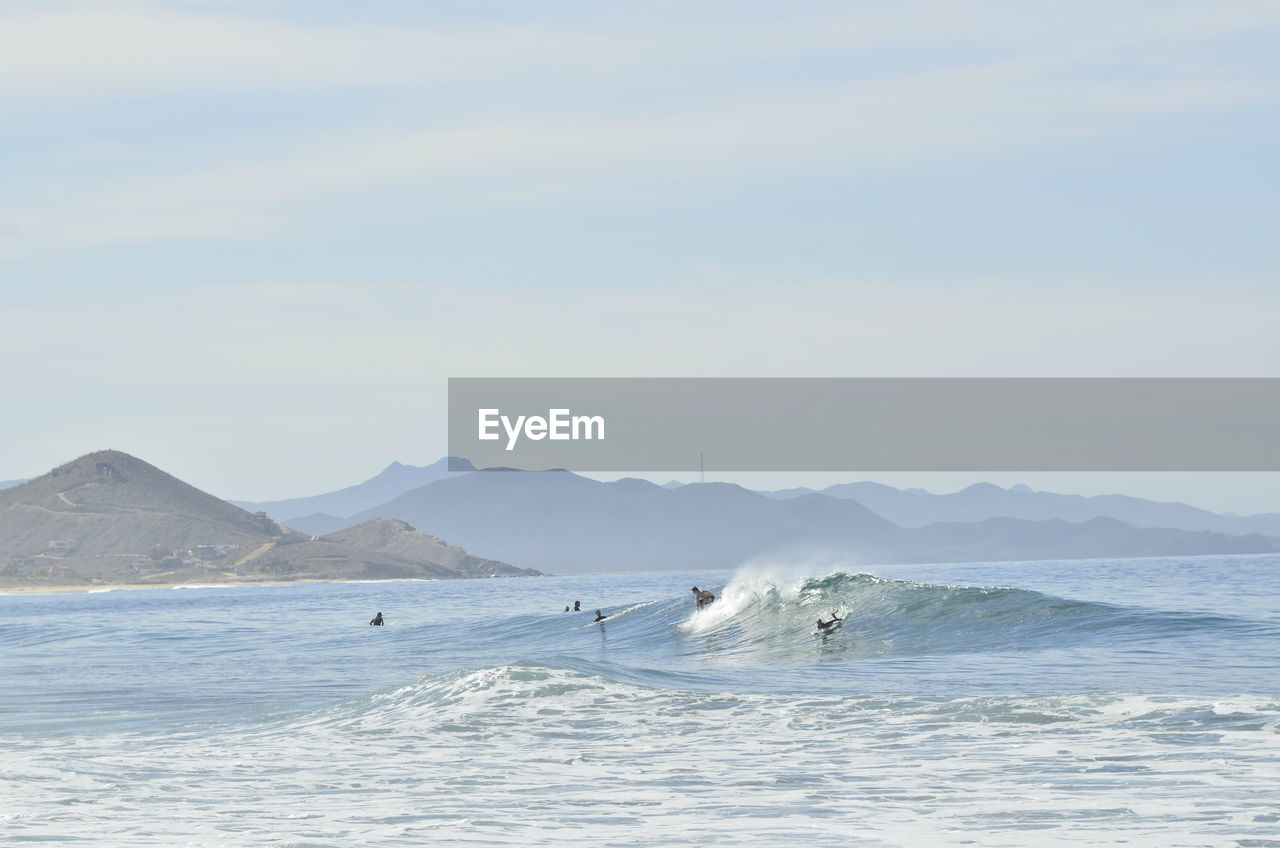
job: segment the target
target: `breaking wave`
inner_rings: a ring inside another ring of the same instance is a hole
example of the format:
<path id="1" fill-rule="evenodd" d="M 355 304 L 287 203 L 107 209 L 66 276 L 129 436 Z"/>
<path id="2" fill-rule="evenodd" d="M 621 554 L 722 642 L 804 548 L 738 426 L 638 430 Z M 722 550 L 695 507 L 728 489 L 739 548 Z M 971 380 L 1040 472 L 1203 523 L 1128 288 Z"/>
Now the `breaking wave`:
<path id="1" fill-rule="evenodd" d="M 1257 624 L 1226 616 L 1151 609 L 1069 599 L 1017 588 L 941 585 L 886 578 L 867 573 L 836 572 L 822 576 L 788 576 L 744 568 L 725 585 L 710 587 L 718 597 L 712 605 L 695 612 L 692 595 L 660 598 L 602 610 L 608 618 L 597 624 L 585 616 L 526 615 L 473 625 L 465 638 L 474 648 L 478 666 L 491 656 L 512 656 L 511 646 L 519 646 L 518 658 L 590 673 L 601 673 L 643 684 L 683 685 L 686 671 L 697 677 L 708 662 L 729 663 L 735 660 L 801 668 L 820 661 L 937 657 L 1068 649 L 1106 642 L 1158 642 L 1195 633 Z M 844 620 L 839 628 L 821 632 L 815 622 L 834 613 Z"/>

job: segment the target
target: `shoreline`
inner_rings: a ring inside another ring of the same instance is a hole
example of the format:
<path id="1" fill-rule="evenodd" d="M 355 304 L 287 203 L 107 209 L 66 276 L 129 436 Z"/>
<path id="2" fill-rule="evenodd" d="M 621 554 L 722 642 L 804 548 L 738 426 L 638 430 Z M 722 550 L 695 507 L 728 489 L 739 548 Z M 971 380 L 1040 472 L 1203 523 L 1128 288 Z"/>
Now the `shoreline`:
<path id="1" fill-rule="evenodd" d="M 87 594 L 140 590 L 209 589 L 252 587 L 282 587 L 331 583 L 340 584 L 369 583 L 442 582 L 453 580 L 481 580 L 507 578 L 526 578 L 534 575 L 496 575 L 483 577 L 439 578 L 340 579 L 313 578 L 279 581 L 242 580 L 215 582 L 172 582 L 149 584 L 109 584 L 26 586 L 0 586 L 0 597 L 25 595 L 82 593 Z"/>
<path id="2" fill-rule="evenodd" d="M 268 582 L 250 581 L 205 582 L 197 583 L 180 582 L 147 584 L 104 584 L 29 586 L 0 586 L 0 597 L 8 595 L 85 593 L 86 594 L 134 590 L 192 588 L 216 588 L 250 586 L 274 586 L 297 585 L 321 582 L 343 582 L 341 581 L 309 580 L 297 580 L 295 581 L 272 581 Z"/>

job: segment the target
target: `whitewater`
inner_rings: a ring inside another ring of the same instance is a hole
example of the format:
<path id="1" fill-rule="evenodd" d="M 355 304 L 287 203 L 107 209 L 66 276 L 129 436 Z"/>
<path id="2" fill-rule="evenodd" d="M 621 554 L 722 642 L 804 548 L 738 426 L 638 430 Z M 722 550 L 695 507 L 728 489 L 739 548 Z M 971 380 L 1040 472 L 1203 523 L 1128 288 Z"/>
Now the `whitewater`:
<path id="1" fill-rule="evenodd" d="M 664 572 L 453 581 L 188 588 L 0 595 L 0 844 L 82 844 L 127 846 L 574 845 L 769 845 L 808 839 L 869 846 L 976 845 L 1280 846 L 1280 555 L 1063 562 L 889 565 L 761 560 L 732 571 Z M 695 612 L 693 585 L 715 592 L 715 604 Z M 847 620 L 832 632 L 815 627 L 833 612 Z M 379 610 L 388 626 L 367 626 Z"/>

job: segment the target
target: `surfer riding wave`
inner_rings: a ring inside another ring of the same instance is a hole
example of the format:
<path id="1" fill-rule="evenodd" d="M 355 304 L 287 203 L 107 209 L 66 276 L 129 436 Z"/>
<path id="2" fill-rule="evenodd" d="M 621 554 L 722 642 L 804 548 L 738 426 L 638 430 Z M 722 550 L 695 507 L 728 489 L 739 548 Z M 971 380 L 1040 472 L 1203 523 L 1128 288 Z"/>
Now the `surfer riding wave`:
<path id="1" fill-rule="evenodd" d="M 705 590 L 700 590 L 697 586 L 693 586 L 692 591 L 696 600 L 696 609 L 700 610 L 715 601 L 715 595 L 709 591 Z"/>

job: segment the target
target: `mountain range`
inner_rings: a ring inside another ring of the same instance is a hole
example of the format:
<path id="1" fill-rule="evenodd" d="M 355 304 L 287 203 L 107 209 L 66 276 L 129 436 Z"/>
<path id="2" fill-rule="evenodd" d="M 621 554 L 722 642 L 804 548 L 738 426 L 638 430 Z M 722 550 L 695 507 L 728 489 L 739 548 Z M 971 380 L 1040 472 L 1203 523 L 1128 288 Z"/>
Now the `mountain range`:
<path id="1" fill-rule="evenodd" d="M 755 492 L 727 483 L 656 485 L 636 478 L 603 483 L 564 471 L 530 472 L 498 470 L 440 475 L 447 461 L 419 468 L 395 464 L 365 483 L 331 494 L 366 502 L 391 490 L 388 471 L 407 482 L 405 470 L 437 476 L 425 485 L 405 489 L 391 500 L 345 515 L 331 513 L 338 501 L 327 494 L 291 502 L 323 510 L 293 517 L 274 515 L 293 529 L 321 534 L 375 518 L 393 518 L 429 528 L 479 554 L 552 572 L 733 566 L 757 556 L 838 558 L 845 562 L 962 561 L 1253 553 L 1279 550 L 1280 524 L 1269 523 L 1275 516 L 1227 517 L 1177 503 L 1161 503 L 1122 496 L 1089 498 L 978 484 L 955 494 L 939 495 L 869 483 L 844 484 L 821 491 Z"/>
<path id="2" fill-rule="evenodd" d="M 304 534 L 280 525 L 263 512 L 252 513 L 197 489 L 143 461 L 119 451 L 100 451 L 67 463 L 42 476 L 0 491 L 0 585 L 33 586 L 112 584 L 153 585 L 196 582 L 249 582 L 340 579 L 436 578 L 529 574 L 533 572 L 471 555 L 401 521 L 379 519 L 323 536 Z"/>
<path id="3" fill-rule="evenodd" d="M 1280 514 L 1271 513 L 1248 516 L 1215 513 L 1180 503 L 1152 501 L 1118 494 L 1086 496 L 1037 491 L 1021 484 L 1005 489 L 990 483 L 976 483 L 956 493 L 936 494 L 919 489 L 902 490 L 874 482 L 855 482 L 834 485 L 817 492 L 808 488 L 792 489 L 761 493 L 780 499 L 816 494 L 856 501 L 900 526 L 917 527 L 941 521 L 956 522 L 979 521 L 996 517 L 1019 518 L 1034 521 L 1058 519 L 1071 522 L 1082 522 L 1098 518 L 1112 518 L 1139 527 L 1164 527 L 1195 531 L 1210 531 L 1238 535 L 1253 533 L 1280 536 Z"/>
<path id="4" fill-rule="evenodd" d="M 386 516 L 428 527 L 479 554 L 553 572 L 728 567 L 762 556 L 791 560 L 819 558 L 854 563 L 1064 559 L 1272 552 L 1280 549 L 1280 540 L 1255 533 L 1241 535 L 1170 528 L 1137 527 L 1107 516 L 1074 523 L 1057 518 L 1036 521 L 1002 516 L 967 522 L 934 522 L 921 527 L 902 527 L 854 500 L 814 494 L 778 500 L 728 483 L 691 484 L 671 489 L 633 478 L 604 483 L 566 472 L 480 471 L 411 490 L 384 504 L 346 519 L 353 523 Z"/>
<path id="5" fill-rule="evenodd" d="M 450 459 L 445 457 L 427 466 L 414 466 L 393 462 L 378 474 L 362 483 L 324 494 L 273 501 L 259 502 L 233 500 L 229 502 L 251 512 L 263 511 L 277 520 L 285 521 L 293 528 L 307 533 L 306 522 L 314 523 L 318 526 L 335 527 L 334 518 L 344 518 L 377 506 L 413 489 L 463 474 L 475 469 L 466 460 L 454 459 L 455 467 L 465 470 L 450 471 Z"/>
<path id="6" fill-rule="evenodd" d="M 658 485 L 633 478 L 604 483 L 565 471 L 450 471 L 448 459 L 420 467 L 393 463 L 370 480 L 331 493 L 264 503 L 222 501 L 124 453 L 102 450 L 0 492 L 0 584 L 137 583 L 482 576 L 527 573 L 733 567 L 756 558 L 839 562 L 843 567 L 895 562 L 989 561 L 1260 553 L 1280 551 L 1278 516 L 1224 516 L 1182 505 L 1117 496 L 1088 498 L 979 484 L 946 496 L 861 482 L 819 491 L 756 492 L 728 483 Z"/>
<path id="7" fill-rule="evenodd" d="M 1280 513 L 1243 516 L 1213 512 L 1177 502 L 1160 502 L 1118 494 L 1087 496 L 1038 491 L 1022 484 L 1004 488 L 988 483 L 976 483 L 958 492 L 937 494 L 916 488 L 900 489 L 874 482 L 864 481 L 833 485 L 821 490 L 798 488 L 758 492 L 767 498 L 783 500 L 815 495 L 856 502 L 901 527 L 920 527 L 939 522 L 973 522 L 996 518 L 1016 518 L 1032 521 L 1060 520 L 1076 524 L 1098 518 L 1111 518 L 1136 527 L 1207 531 L 1236 535 L 1258 534 L 1280 537 Z M 304 533 L 323 533 L 349 526 L 353 516 L 380 513 L 380 507 L 406 492 L 447 479 L 464 476 L 469 471 L 449 471 L 450 459 L 446 458 L 422 467 L 393 462 L 377 475 L 359 484 L 330 493 L 270 502 L 230 501 L 250 511 L 264 511 L 276 520 Z M 452 459 L 455 468 L 475 469 L 464 459 Z M 663 484 L 662 489 L 677 489 L 688 485 L 673 481 Z"/>

